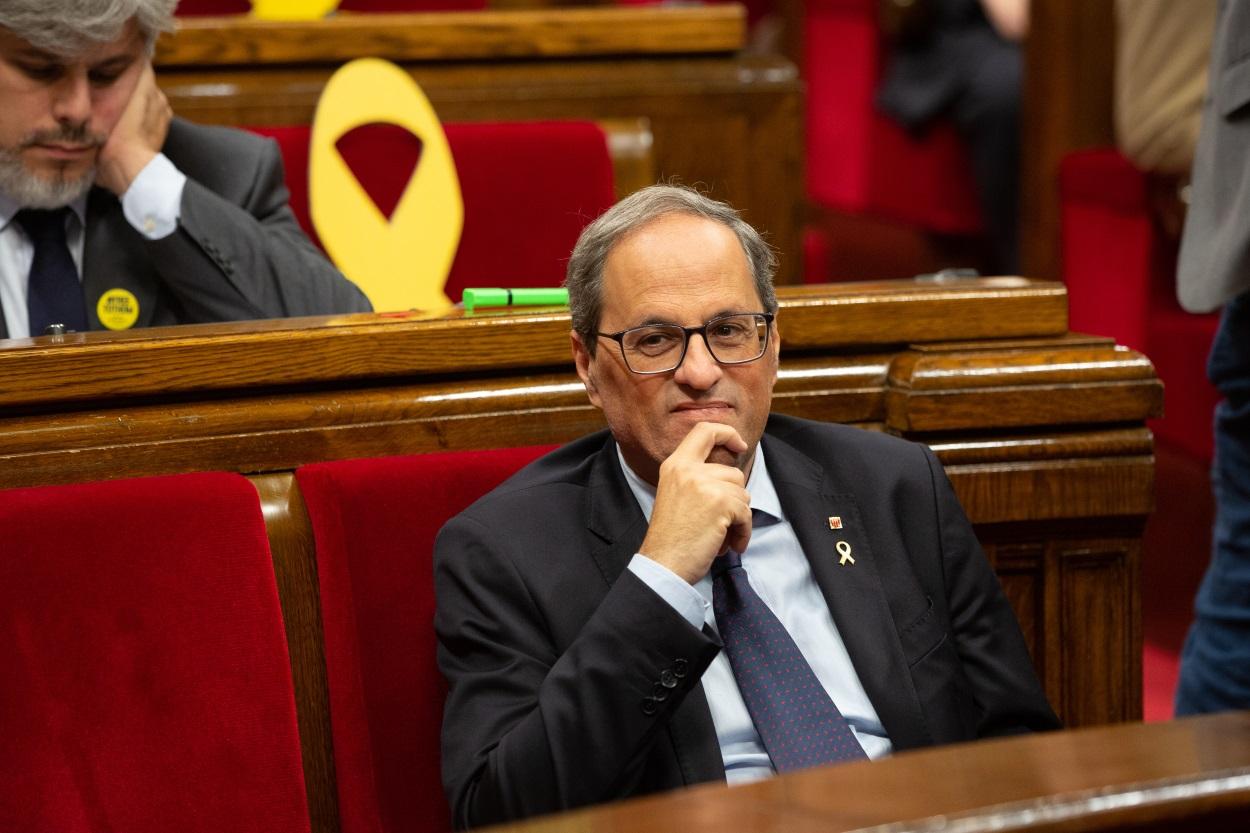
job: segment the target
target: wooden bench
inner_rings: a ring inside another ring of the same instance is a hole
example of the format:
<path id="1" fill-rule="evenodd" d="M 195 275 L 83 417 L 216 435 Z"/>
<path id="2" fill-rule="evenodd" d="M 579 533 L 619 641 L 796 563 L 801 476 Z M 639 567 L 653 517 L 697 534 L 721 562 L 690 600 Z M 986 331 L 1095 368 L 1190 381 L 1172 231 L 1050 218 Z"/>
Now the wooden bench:
<path id="1" fill-rule="evenodd" d="M 521 313 L 357 315 L 46 337 L 0 343 L 0 488 L 204 470 L 236 471 L 248 475 L 261 494 L 289 639 L 313 829 L 335 830 L 337 819 L 315 558 L 309 521 L 292 472 L 307 463 L 363 457 L 558 443 L 603 427 L 571 368 L 566 310 L 542 309 Z M 1153 440 L 1143 421 L 1159 412 L 1163 391 L 1147 359 L 1108 340 L 1067 333 L 1065 291 L 1058 284 L 1003 278 L 940 283 L 911 281 L 779 288 L 782 359 L 774 406 L 778 411 L 896 433 L 929 443 L 938 453 L 1017 611 L 1049 698 L 1068 726 L 1086 726 L 1140 717 L 1141 642 L 1137 579 L 1142 526 L 1152 508 Z"/>

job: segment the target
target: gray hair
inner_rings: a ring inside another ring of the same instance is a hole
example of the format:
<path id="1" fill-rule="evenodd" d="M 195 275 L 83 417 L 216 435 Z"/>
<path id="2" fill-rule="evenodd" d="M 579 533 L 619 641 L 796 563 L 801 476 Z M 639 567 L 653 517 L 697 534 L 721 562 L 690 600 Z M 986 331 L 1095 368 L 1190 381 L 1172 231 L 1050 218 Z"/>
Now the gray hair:
<path id="1" fill-rule="evenodd" d="M 604 265 L 613 248 L 630 234 L 651 222 L 667 215 L 684 214 L 709 219 L 727 226 L 737 237 L 747 258 L 756 289 L 766 312 L 775 313 L 778 307 L 772 280 L 778 264 L 776 254 L 756 230 L 742 219 L 737 211 L 726 203 L 715 200 L 685 186 L 653 185 L 642 189 L 620 201 L 584 229 L 571 253 L 564 284 L 568 291 L 573 330 L 581 335 L 589 352 L 594 353 L 602 308 L 602 286 Z"/>
<path id="2" fill-rule="evenodd" d="M 118 37 L 131 18 L 136 19 L 150 55 L 156 39 L 161 33 L 173 31 L 175 25 L 174 12 L 178 0 L 3 0 L 0 4 L 0 26 L 40 50 L 65 58 L 74 58 L 93 46 L 110 42 Z"/>

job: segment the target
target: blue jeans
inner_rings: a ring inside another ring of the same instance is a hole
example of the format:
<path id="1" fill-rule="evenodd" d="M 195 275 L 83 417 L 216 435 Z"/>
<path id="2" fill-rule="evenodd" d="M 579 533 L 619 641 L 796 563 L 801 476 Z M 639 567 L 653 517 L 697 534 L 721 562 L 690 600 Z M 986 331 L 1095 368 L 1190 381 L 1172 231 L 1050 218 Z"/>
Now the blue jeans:
<path id="1" fill-rule="evenodd" d="M 1195 620 L 1190 629 L 1182 653 L 1179 683 L 1176 694 L 1176 715 L 1182 715 L 1250 708 L 1250 293 L 1243 293 L 1225 306 L 1208 363 L 1208 376 L 1224 397 L 1215 412 L 1215 457 L 1212 474 L 1216 513 L 1211 559 L 1195 600 Z M 1185 511 L 1182 506 L 1169 511 Z"/>

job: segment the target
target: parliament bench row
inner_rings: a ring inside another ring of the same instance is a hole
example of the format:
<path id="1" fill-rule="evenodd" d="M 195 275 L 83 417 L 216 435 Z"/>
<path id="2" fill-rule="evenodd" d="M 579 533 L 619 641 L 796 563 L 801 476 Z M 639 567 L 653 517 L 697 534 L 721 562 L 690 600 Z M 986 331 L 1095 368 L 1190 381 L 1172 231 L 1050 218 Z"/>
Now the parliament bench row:
<path id="1" fill-rule="evenodd" d="M 390 719 L 370 724 L 374 708 L 438 700 L 441 685 L 429 657 L 434 637 L 390 638 L 391 622 L 370 619 L 388 605 L 328 600 L 334 586 L 363 587 L 353 571 L 335 568 L 326 529 L 368 555 L 369 581 L 417 607 L 422 595 L 374 552 L 398 553 L 420 579 L 419 557 L 441 521 L 489 483 L 452 505 L 456 485 L 476 449 L 551 446 L 603 427 L 570 365 L 567 309 L 337 317 L 84 334 L 5 342 L 0 364 L 0 489 L 38 487 L 29 494 L 59 494 L 53 484 L 95 492 L 151 475 L 180 475 L 146 491 L 157 525 L 133 524 L 92 497 L 27 528 L 24 538 L 53 555 L 4 563 L 6 572 L 31 561 L 72 569 L 86 547 L 110 544 L 117 564 L 141 544 L 161 559 L 151 596 L 173 606 L 154 621 L 176 623 L 197 611 L 179 580 L 185 569 L 161 548 L 180 538 L 165 527 L 181 508 L 205 523 L 190 538 L 207 541 L 226 528 L 220 512 L 202 511 L 201 482 L 178 479 L 192 472 L 240 473 L 254 528 L 258 502 L 270 553 L 282 616 L 246 629 L 249 634 L 282 622 L 303 770 L 314 830 L 389 829 L 372 821 L 439 794 L 434 746 L 405 740 L 404 754 L 425 754 L 428 769 L 374 757 L 393 731 Z M 1141 527 L 1150 505 L 1153 458 L 1144 419 L 1158 413 L 1162 393 L 1148 360 L 1115 344 L 1066 332 L 1066 297 L 1061 286 L 1015 278 L 778 288 L 783 353 L 772 408 L 782 413 L 885 430 L 929 444 L 941 459 L 1019 618 L 1048 697 L 1068 726 L 1090 726 L 1140 718 L 1141 646 L 1136 574 Z M 85 813 L 100 807 L 99 781 L 70 754 L 73 707 L 56 705 L 62 743 L 40 745 L 38 731 L 23 746 L 62 774 L 46 795 L 73 795 Z M 73 583 L 49 577 L 38 592 L 16 594 L 9 643 L 30 661 L 42 629 L 19 621 L 46 623 L 57 600 L 80 618 L 100 609 L 63 600 Z M 50 631 L 72 646 L 96 630 L 100 651 L 138 651 L 138 620 L 126 610 L 91 624 Z M 355 707 L 337 703 L 335 628 L 348 623 L 349 668 L 382 669 L 385 685 L 367 689 L 349 672 Z M 313 466 L 364 470 L 359 510 L 348 497 L 318 498 Z M 389 485 L 377 456 L 429 454 L 422 466 L 446 458 L 445 469 Z M 84 716 L 111 714 L 79 674 L 55 689 L 78 693 Z M 133 663 L 127 681 L 163 707 L 172 691 Z M 341 519 L 326 526 L 325 505 L 350 518 L 384 517 L 356 531 Z M 193 566 L 213 565 L 222 547 L 192 550 Z M 24 681 L 5 694 L 34 698 L 49 688 Z M 9 544 L 29 511 L 19 508 L 5 532 Z M 436 736 L 436 708 L 422 718 L 426 738 Z M 247 703 L 228 712 L 242 720 L 258 710 Z M 25 732 L 48 721 L 18 720 Z M 396 667 L 428 675 L 400 679 Z M 124 711 L 145 726 L 143 708 Z M 201 748 L 169 740 L 169 750 Z M 231 639 L 227 656 L 248 643 Z M 105 582 L 84 572 L 83 586 Z M 49 679 L 41 669 L 22 678 Z M 103 670 L 125 670 L 110 659 Z"/>
<path id="2" fill-rule="evenodd" d="M 133 831 L 445 831 L 450 825 L 439 776 L 439 734 L 445 685 L 435 665 L 431 549 L 442 522 L 550 446 L 344 460 L 303 466 L 293 473 L 314 551 L 291 564 L 290 530 L 278 530 L 280 513 L 261 510 L 265 486 L 234 473 L 207 472 L 0 491 L 0 522 L 6 530 L 5 557 L 0 563 L 0 655 L 12 682 L 0 695 L 0 731 L 7 743 L 0 765 L 0 827 L 8 831 L 123 829 Z M 1077 733 L 1071 738 L 1022 738 L 900 756 L 893 761 L 790 776 L 783 796 L 731 790 L 732 813 L 707 815 L 723 798 L 704 790 L 574 815 L 568 829 L 637 829 L 648 808 L 687 816 L 698 830 L 716 830 L 730 816 L 755 830 L 757 813 L 839 830 L 864 820 L 953 812 L 968 829 L 1049 830 L 1047 819 L 1075 821 L 1085 830 L 1238 829 L 1250 802 L 1244 746 L 1236 738 L 1250 730 L 1250 715 L 1228 716 L 1215 723 L 1164 731 L 1155 726 Z M 288 613 L 299 605 L 320 609 L 327 706 L 295 682 L 307 647 Z M 918 791 L 892 811 L 882 799 L 903 784 L 954 773 L 962 786 Z M 823 783 L 848 785 L 864 800 L 807 807 Z M 1014 776 L 999 778 L 1003 756 L 1019 764 Z M 1178 748 L 1193 745 L 1195 754 L 1157 757 L 1159 751 Z M 329 723 L 328 731 L 308 730 L 309 722 Z"/>

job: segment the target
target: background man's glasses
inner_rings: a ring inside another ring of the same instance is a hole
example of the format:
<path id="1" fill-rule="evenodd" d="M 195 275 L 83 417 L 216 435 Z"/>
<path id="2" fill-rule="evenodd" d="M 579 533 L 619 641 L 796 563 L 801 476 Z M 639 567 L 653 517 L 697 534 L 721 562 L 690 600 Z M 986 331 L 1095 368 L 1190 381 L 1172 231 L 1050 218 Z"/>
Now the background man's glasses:
<path id="1" fill-rule="evenodd" d="M 615 333 L 596 332 L 597 336 L 613 339 L 618 343 L 628 369 L 637 374 L 656 374 L 672 371 L 680 366 L 687 352 L 690 337 L 695 334 L 702 336 L 712 357 L 719 363 L 729 365 L 753 362 L 765 354 L 772 322 L 775 316 L 770 313 L 744 313 L 716 317 L 698 327 L 683 327 L 673 324 L 655 324 L 632 328 Z"/>

